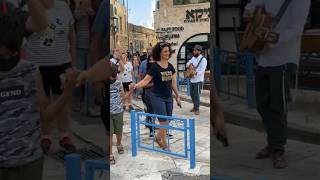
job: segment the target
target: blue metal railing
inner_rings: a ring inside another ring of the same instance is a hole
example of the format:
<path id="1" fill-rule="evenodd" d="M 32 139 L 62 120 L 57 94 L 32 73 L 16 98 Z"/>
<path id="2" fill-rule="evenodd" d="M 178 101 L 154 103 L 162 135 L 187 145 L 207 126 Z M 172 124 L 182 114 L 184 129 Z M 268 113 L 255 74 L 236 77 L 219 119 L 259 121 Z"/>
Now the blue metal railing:
<path id="1" fill-rule="evenodd" d="M 146 113 L 141 112 L 131 111 L 131 126 L 132 156 L 137 156 L 137 148 L 146 149 L 152 151 L 158 152 L 183 158 L 188 158 L 188 151 L 190 154 L 190 167 L 191 169 L 195 168 L 195 123 L 194 119 L 178 118 L 180 117 L 168 116 L 158 115 Z M 152 145 L 148 146 L 141 143 L 140 130 L 140 125 L 144 125 L 151 126 L 153 129 L 158 128 L 164 128 L 168 130 L 168 131 L 172 130 L 179 131 L 183 132 L 184 140 L 183 142 L 184 146 L 184 152 L 182 153 L 170 151 L 170 139 L 167 135 L 167 144 L 169 150 L 163 150 L 159 148 L 155 147 L 155 135 L 153 136 L 152 141 Z M 163 125 L 152 123 L 146 123 L 145 120 L 140 117 L 148 116 L 154 119 L 157 118 L 167 119 L 170 122 L 178 122 L 184 125 L 181 127 L 176 127 L 168 125 Z M 189 148 L 188 145 L 188 130 L 189 132 Z"/>
<path id="2" fill-rule="evenodd" d="M 241 53 L 228 51 L 217 48 L 215 48 L 214 53 L 214 76 L 217 90 L 219 94 L 222 93 L 229 95 L 234 96 L 245 99 L 249 108 L 255 108 L 255 73 L 254 75 L 255 68 L 254 61 L 255 59 L 253 55 L 248 53 Z M 245 78 L 245 86 L 241 88 L 241 77 Z M 233 74 L 237 82 L 233 83 L 230 80 Z M 245 88 L 244 94 L 240 91 Z M 223 77 L 226 77 L 226 83 Z"/>
<path id="3" fill-rule="evenodd" d="M 78 154 L 71 154 L 65 156 L 66 177 L 66 180 L 80 180 L 82 179 L 81 174 L 81 156 Z M 101 170 L 99 171 L 106 170 L 107 170 L 109 166 L 108 165 L 106 161 L 100 160 L 88 160 L 84 162 L 85 166 L 85 174 L 86 180 L 94 180 L 94 172 L 97 170 Z"/>
<path id="4" fill-rule="evenodd" d="M 212 179 L 210 180 L 244 180 L 245 178 L 234 177 L 230 176 L 215 176 L 210 178 Z M 254 179 L 256 180 L 268 180 L 268 178 L 264 176 L 259 176 Z"/>
<path id="5" fill-rule="evenodd" d="M 181 86 L 184 85 L 186 86 L 186 92 L 187 96 L 190 96 L 190 80 L 187 78 L 177 78 L 177 86 L 179 91 L 183 91 L 182 90 Z"/>

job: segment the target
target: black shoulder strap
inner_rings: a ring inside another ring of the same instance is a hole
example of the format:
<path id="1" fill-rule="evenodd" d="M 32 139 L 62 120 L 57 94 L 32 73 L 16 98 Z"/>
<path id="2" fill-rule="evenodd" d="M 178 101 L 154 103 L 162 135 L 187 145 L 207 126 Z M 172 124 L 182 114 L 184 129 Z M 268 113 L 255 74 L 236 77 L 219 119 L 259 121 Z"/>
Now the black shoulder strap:
<path id="1" fill-rule="evenodd" d="M 285 0 L 281 6 L 278 12 L 274 18 L 273 25 L 273 29 L 276 27 L 285 13 L 292 0 Z"/>
<path id="2" fill-rule="evenodd" d="M 196 70 L 198 68 L 204 58 L 204 57 L 203 55 L 196 67 Z"/>

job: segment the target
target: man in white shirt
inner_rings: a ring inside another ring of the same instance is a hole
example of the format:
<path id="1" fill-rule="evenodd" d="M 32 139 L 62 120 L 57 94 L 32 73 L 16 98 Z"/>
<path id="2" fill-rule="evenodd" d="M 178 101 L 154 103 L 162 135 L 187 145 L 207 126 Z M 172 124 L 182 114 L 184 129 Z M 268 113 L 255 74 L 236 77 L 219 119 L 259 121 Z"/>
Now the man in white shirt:
<path id="1" fill-rule="evenodd" d="M 122 61 L 119 59 L 121 59 L 120 55 L 121 57 L 121 53 L 119 49 L 114 49 L 113 51 L 112 58 L 109 60 L 114 64 L 115 64 L 119 66 L 119 72 L 123 72 L 124 70 L 124 65 Z"/>
<path id="2" fill-rule="evenodd" d="M 195 76 L 190 79 L 190 95 L 192 99 L 193 103 L 193 108 L 189 111 L 195 113 L 195 115 L 199 115 L 200 113 L 199 109 L 200 103 L 200 96 L 202 85 L 204 81 L 204 76 L 207 65 L 207 59 L 201 54 L 202 52 L 202 48 L 200 45 L 196 45 L 193 50 L 193 57 L 189 61 L 187 64 L 187 69 L 191 65 L 195 68 L 196 72 Z"/>
<path id="3" fill-rule="evenodd" d="M 292 0 L 285 11 L 284 14 L 275 28 L 274 31 L 280 34 L 279 40 L 277 44 L 273 44 L 266 47 L 260 52 L 256 54 L 258 65 L 256 73 L 256 97 L 257 109 L 262 118 L 267 134 L 267 145 L 256 154 L 256 159 L 263 159 L 272 157 L 273 164 L 274 168 L 283 168 L 287 167 L 287 162 L 284 155 L 287 136 L 287 105 L 289 88 L 287 84 L 290 64 L 298 65 L 300 57 L 301 39 L 309 10 L 310 6 L 310 0 Z M 257 6 L 264 6 L 268 14 L 272 15 L 274 17 L 276 16 L 285 0 L 252 0 L 246 7 L 246 11 L 245 16 L 251 16 Z"/>

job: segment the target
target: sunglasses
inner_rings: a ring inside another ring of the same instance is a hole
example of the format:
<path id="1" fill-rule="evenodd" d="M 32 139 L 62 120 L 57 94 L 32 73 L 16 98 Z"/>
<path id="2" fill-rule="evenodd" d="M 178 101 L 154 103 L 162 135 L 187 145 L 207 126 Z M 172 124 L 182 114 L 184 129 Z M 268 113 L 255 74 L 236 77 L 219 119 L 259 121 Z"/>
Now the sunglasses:
<path id="1" fill-rule="evenodd" d="M 159 45 L 162 47 L 169 46 L 170 48 L 171 44 L 166 42 L 161 42 Z"/>

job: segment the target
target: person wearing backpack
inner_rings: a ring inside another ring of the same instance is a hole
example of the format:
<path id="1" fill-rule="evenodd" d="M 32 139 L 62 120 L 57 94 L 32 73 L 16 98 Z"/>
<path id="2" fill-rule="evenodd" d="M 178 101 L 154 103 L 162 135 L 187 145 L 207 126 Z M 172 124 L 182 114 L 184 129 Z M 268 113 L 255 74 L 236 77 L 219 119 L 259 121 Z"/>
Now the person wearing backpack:
<path id="1" fill-rule="evenodd" d="M 293 64 L 298 65 L 300 57 L 301 41 L 310 6 L 310 0 L 267 0 L 253 0 L 246 6 L 245 11 L 244 18 L 252 18 L 255 11 L 258 7 L 263 7 L 268 14 L 272 16 L 273 20 L 272 24 L 275 26 L 272 30 L 279 34 L 278 42 L 274 44 L 269 43 L 262 50 L 255 53 L 258 64 L 256 71 L 255 81 L 256 93 L 256 99 L 257 109 L 262 118 L 263 123 L 265 127 L 267 136 L 267 145 L 256 154 L 256 159 L 266 159 L 271 158 L 273 163 L 273 168 L 284 168 L 288 166 L 285 156 L 285 147 L 287 139 L 287 114 L 288 110 L 287 106 L 289 89 L 288 84 L 289 66 Z"/>
<path id="2" fill-rule="evenodd" d="M 204 76 L 207 65 L 207 60 L 202 54 L 202 48 L 200 45 L 196 45 L 193 49 L 193 56 L 189 61 L 187 64 L 187 68 L 193 68 L 195 74 L 188 78 L 190 78 L 190 94 L 193 104 L 193 108 L 189 111 L 195 113 L 195 115 L 200 115 L 200 109 L 199 111 L 200 103 L 200 97 L 202 85 L 204 81 Z"/>

